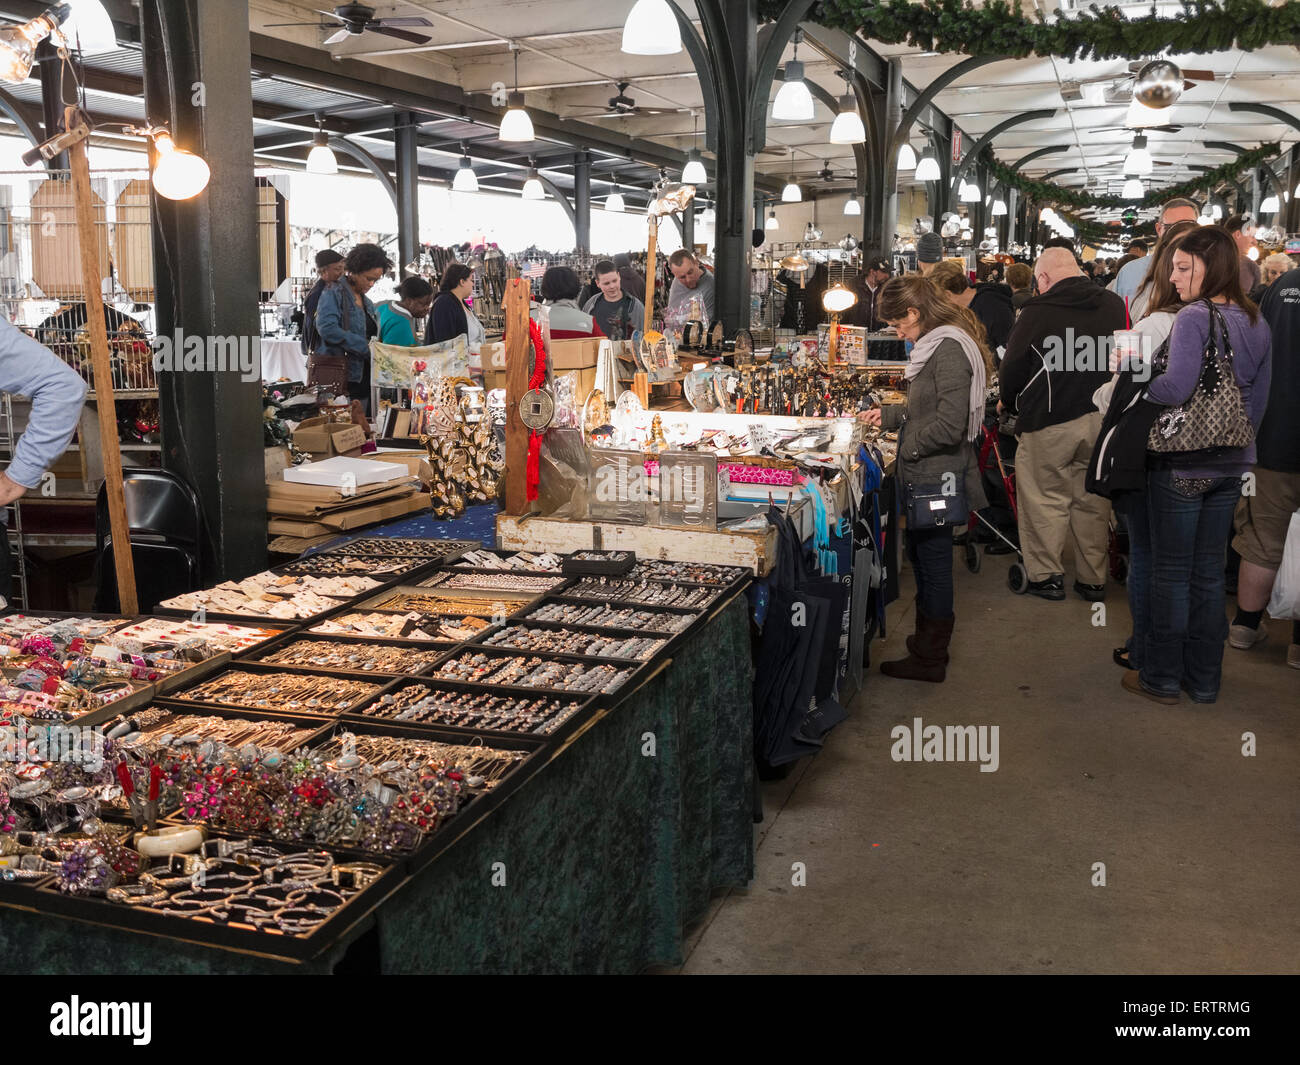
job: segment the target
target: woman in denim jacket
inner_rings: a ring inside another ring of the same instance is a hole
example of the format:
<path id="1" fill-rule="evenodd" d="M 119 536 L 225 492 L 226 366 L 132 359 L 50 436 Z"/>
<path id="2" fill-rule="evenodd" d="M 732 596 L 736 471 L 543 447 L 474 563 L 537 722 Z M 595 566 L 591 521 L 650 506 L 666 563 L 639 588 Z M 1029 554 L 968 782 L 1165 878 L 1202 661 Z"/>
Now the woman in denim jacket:
<path id="1" fill-rule="evenodd" d="M 346 257 L 344 278 L 327 286 L 322 293 L 317 307 L 316 324 L 320 339 L 309 368 L 309 383 L 339 383 L 337 363 L 325 361 L 343 357 L 346 361 L 346 392 L 350 398 L 359 399 L 368 415 L 371 382 L 369 341 L 378 331 L 376 309 L 365 295 L 392 266 L 392 262 L 378 245 L 363 243 L 355 246 Z"/>

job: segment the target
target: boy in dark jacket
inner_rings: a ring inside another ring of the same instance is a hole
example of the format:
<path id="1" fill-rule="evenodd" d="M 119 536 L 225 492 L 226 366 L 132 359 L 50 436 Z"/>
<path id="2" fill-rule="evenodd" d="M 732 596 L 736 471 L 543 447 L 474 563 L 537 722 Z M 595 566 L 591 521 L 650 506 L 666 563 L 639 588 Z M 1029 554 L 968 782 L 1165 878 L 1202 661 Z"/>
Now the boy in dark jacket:
<path id="1" fill-rule="evenodd" d="M 1084 599 L 1095 602 L 1104 600 L 1110 503 L 1086 492 L 1085 479 L 1103 416 L 1093 405 L 1092 394 L 1110 378 L 1109 357 L 1112 333 L 1125 327 L 1124 303 L 1118 296 L 1099 288 L 1082 273 L 1071 251 L 1061 248 L 1047 248 L 1033 267 L 1039 295 L 1027 301 L 1013 327 L 999 373 L 1001 406 L 1017 415 L 1017 484 L 1021 545 L 1031 593 L 1052 600 L 1065 599 L 1063 556 L 1067 533 L 1072 543 L 1077 577 L 1073 588 Z"/>

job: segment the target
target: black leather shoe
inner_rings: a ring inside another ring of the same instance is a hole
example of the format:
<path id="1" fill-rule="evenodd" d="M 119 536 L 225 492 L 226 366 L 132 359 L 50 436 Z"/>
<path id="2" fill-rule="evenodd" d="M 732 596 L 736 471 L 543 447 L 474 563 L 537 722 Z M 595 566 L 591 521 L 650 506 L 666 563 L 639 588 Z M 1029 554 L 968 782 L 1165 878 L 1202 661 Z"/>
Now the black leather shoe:
<path id="1" fill-rule="evenodd" d="M 1103 602 L 1105 598 L 1105 585 L 1089 585 L 1076 580 L 1073 585 L 1074 590 L 1080 597 L 1089 602 Z"/>
<path id="2" fill-rule="evenodd" d="M 1055 575 L 1040 581 L 1028 581 L 1026 592 L 1029 594 L 1053 601 L 1060 601 L 1066 598 L 1062 575 Z"/>
<path id="3" fill-rule="evenodd" d="M 1131 663 L 1129 656 L 1129 652 L 1127 647 L 1118 647 L 1113 650 L 1113 659 L 1116 664 L 1128 670 L 1132 670 L 1136 668 Z"/>

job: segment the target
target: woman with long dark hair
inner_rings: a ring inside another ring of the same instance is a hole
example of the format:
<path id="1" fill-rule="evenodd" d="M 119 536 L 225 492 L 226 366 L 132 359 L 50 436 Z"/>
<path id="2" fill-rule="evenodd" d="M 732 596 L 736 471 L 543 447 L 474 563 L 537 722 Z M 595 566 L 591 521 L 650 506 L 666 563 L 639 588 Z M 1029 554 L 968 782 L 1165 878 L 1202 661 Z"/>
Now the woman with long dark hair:
<path id="1" fill-rule="evenodd" d="M 1150 451 L 1147 489 L 1152 559 L 1149 632 L 1140 671 L 1126 671 L 1122 681 L 1126 689 L 1166 705 L 1178 704 L 1183 689 L 1196 704 L 1216 702 L 1221 682 L 1223 649 L 1229 626 L 1225 610 L 1224 563 L 1234 510 L 1242 489 L 1242 477 L 1255 462 L 1254 436 L 1246 446 L 1219 446 L 1197 451 Z M 1231 349 L 1231 370 L 1252 428 L 1257 428 L 1266 408 L 1271 369 L 1269 328 L 1242 290 L 1238 250 L 1231 236 L 1216 226 L 1202 226 L 1184 235 L 1172 255 L 1171 281 L 1186 305 L 1178 312 L 1170 336 L 1167 365 L 1156 369 L 1147 398 L 1168 408 L 1181 408 L 1199 388 L 1217 397 L 1226 383 L 1205 365 L 1211 336 L 1222 354 Z M 1172 441 L 1186 422 L 1185 410 L 1162 413 L 1153 432 Z"/>
<path id="2" fill-rule="evenodd" d="M 992 356 L 987 347 L 983 326 L 969 309 L 952 303 L 928 279 L 915 276 L 891 279 L 882 287 L 877 314 L 905 340 L 913 342 L 906 374 L 909 383 L 907 404 L 872 409 L 859 416 L 884 428 L 899 428 L 897 480 L 910 499 L 932 495 L 939 506 L 951 499 L 951 512 L 942 524 L 924 525 L 919 521 L 907 529 L 906 547 L 917 585 L 915 634 L 907 640 L 907 658 L 882 664 L 882 672 L 891 677 L 943 682 L 955 619 L 952 569 L 953 523 L 966 523 L 967 512 L 987 505 L 972 444 L 984 421 L 986 382 L 992 371 Z"/>
<path id="3" fill-rule="evenodd" d="M 464 264 L 452 262 L 445 267 L 439 285 L 439 290 L 432 305 L 425 331 L 425 344 L 433 344 L 451 340 L 460 335 L 468 335 L 469 329 L 468 315 L 465 303 L 472 291 L 472 268 Z"/>
<path id="4" fill-rule="evenodd" d="M 1110 497 L 1114 509 L 1124 520 L 1129 542 L 1126 588 L 1132 620 L 1132 632 L 1125 644 L 1112 652 L 1116 663 L 1128 669 L 1141 669 L 1150 625 L 1149 608 L 1151 550 L 1146 487 L 1146 436 L 1157 410 L 1137 401 L 1150 377 L 1151 361 L 1169 337 L 1177 314 L 1184 304 L 1171 279 L 1174 250 L 1187 233 L 1198 228 L 1195 222 L 1183 221 L 1171 224 L 1160 237 L 1151 253 L 1152 265 L 1132 304 L 1140 300 L 1146 312 L 1131 325 L 1140 338 L 1143 355 L 1135 365 L 1118 367 L 1114 378 L 1096 392 L 1097 407 L 1106 414 L 1097 452 L 1127 447 L 1132 454 L 1108 456 L 1112 479 Z M 1133 425 L 1128 433 L 1122 427 L 1131 417 Z M 1093 467 L 1097 467 L 1100 455 L 1094 452 Z M 1112 403 L 1119 403 L 1121 407 L 1110 411 Z"/>

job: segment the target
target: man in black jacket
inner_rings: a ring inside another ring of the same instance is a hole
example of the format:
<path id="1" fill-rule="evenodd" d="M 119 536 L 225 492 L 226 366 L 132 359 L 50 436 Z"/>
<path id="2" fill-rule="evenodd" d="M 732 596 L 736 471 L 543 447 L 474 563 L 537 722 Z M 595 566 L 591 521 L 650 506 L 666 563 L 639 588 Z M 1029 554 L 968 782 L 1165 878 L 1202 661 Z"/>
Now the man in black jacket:
<path id="1" fill-rule="evenodd" d="M 1267 290 L 1259 309 L 1271 329 L 1271 381 L 1265 414 L 1256 436 L 1257 459 L 1250 491 L 1244 491 L 1235 514 L 1236 535 L 1231 545 L 1241 556 L 1237 593 L 1238 610 L 1229 631 L 1229 645 L 1247 651 L 1266 638 L 1260 623 L 1281 563 L 1292 516 L 1300 507 L 1300 420 L 1295 416 L 1300 407 L 1300 269 L 1293 269 L 1276 280 Z M 1300 619 L 1294 623 L 1286 660 L 1289 666 L 1300 670 Z"/>
<path id="2" fill-rule="evenodd" d="M 851 287 L 857 298 L 857 303 L 841 316 L 843 324 L 864 327 L 872 331 L 881 330 L 883 323 L 876 313 L 876 307 L 880 290 L 893 273 L 892 264 L 888 257 L 880 256 L 869 261 L 861 274 L 852 281 Z"/>
<path id="3" fill-rule="evenodd" d="M 1065 599 L 1063 555 L 1067 534 L 1072 542 L 1076 570 L 1075 591 L 1087 601 L 1103 601 L 1107 567 L 1109 502 L 1086 491 L 1085 478 L 1102 419 L 1092 400 L 1093 392 L 1110 378 L 1109 357 L 1112 333 L 1125 327 L 1125 308 L 1121 298 L 1094 285 L 1081 271 L 1071 250 L 1047 247 L 1033 267 L 1039 295 L 1026 302 L 1010 334 L 999 374 L 1002 406 L 1017 416 L 1018 449 L 1016 467 L 1020 538 L 1031 593 L 1053 600 Z"/>
<path id="4" fill-rule="evenodd" d="M 304 304 L 301 343 L 304 354 L 308 356 L 314 354 L 319 341 L 319 335 L 316 329 L 315 316 L 320 297 L 326 286 L 341 279 L 343 275 L 345 258 L 339 252 L 326 248 L 316 254 L 315 261 L 318 277 L 317 281 L 305 298 Z"/>

